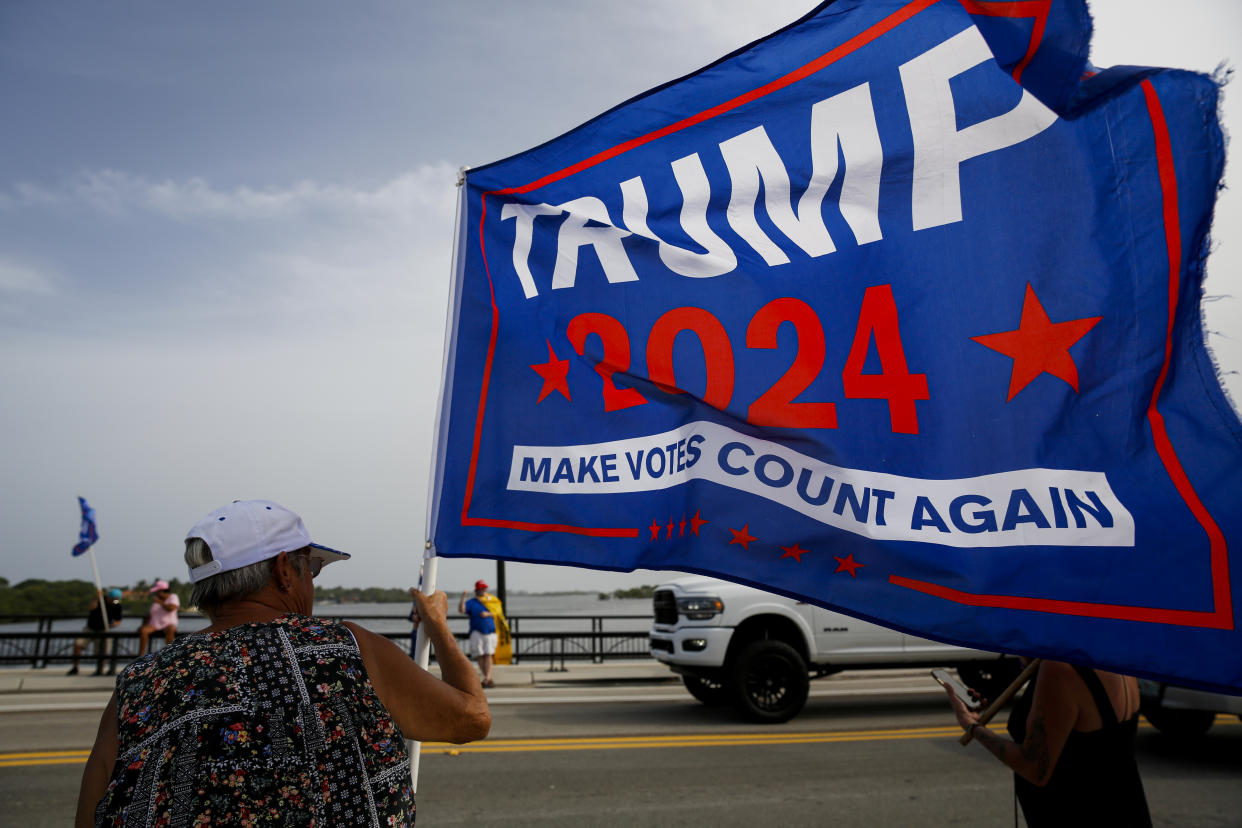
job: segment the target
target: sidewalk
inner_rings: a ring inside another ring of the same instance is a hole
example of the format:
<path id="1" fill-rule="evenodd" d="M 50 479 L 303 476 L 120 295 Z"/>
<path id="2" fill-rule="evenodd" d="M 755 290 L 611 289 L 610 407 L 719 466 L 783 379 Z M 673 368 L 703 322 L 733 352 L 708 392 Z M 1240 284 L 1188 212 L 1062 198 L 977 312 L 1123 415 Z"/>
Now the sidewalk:
<path id="1" fill-rule="evenodd" d="M 610 661 L 602 664 L 566 661 L 564 671 L 549 671 L 547 661 L 537 661 L 515 665 L 498 665 L 493 668 L 495 687 L 526 688 L 580 684 L 647 684 L 680 683 L 680 679 L 664 665 L 652 660 Z M 0 694 L 30 694 L 93 691 L 107 692 L 115 686 L 115 676 L 94 676 L 92 670 L 73 676 L 66 675 L 66 667 L 59 665 L 41 669 L 22 668 L 14 669 L 0 669 Z M 432 663 L 431 672 L 439 676 L 438 666 Z"/>
<path id="2" fill-rule="evenodd" d="M 585 662 L 565 661 L 565 670 L 550 670 L 547 660 L 537 660 L 516 665 L 498 665 L 492 670 L 496 688 L 517 688 L 566 687 L 576 685 L 681 685 L 681 679 L 666 666 L 654 660 L 614 660 L 600 664 Z M 66 675 L 64 665 L 40 669 L 20 668 L 10 669 L 0 668 L 0 695 L 78 692 L 111 692 L 115 683 L 115 676 L 95 676 L 92 671 L 73 676 Z M 849 670 L 821 680 L 835 684 L 868 681 L 887 681 L 927 677 L 925 668 L 894 668 L 878 670 Z M 438 676 L 438 666 L 433 663 L 429 671 Z"/>

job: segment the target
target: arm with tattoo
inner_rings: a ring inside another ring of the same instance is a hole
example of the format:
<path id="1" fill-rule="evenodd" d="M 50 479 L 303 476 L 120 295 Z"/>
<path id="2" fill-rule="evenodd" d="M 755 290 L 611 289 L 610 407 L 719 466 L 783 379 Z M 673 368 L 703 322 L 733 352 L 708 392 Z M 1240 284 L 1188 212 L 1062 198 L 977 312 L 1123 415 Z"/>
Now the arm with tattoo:
<path id="1" fill-rule="evenodd" d="M 1025 738 L 1021 744 L 993 732 L 976 722 L 977 716 L 968 710 L 950 693 L 950 700 L 963 727 L 973 728 L 973 737 L 1013 771 L 1037 786 L 1045 786 L 1051 777 L 1066 741 L 1077 719 L 1078 709 L 1070 681 L 1081 683 L 1070 666 L 1062 663 L 1045 661 L 1041 667 L 1036 684 L 1032 706 L 1026 724 Z"/>
<path id="2" fill-rule="evenodd" d="M 995 734 L 985 726 L 976 726 L 973 731 L 974 738 L 1006 765 L 1037 786 L 1044 786 L 1050 778 L 1054 765 L 1049 749 L 1046 726 L 1042 718 L 1033 717 L 1028 722 L 1028 732 L 1025 740 L 1019 744 L 1008 738 Z"/>

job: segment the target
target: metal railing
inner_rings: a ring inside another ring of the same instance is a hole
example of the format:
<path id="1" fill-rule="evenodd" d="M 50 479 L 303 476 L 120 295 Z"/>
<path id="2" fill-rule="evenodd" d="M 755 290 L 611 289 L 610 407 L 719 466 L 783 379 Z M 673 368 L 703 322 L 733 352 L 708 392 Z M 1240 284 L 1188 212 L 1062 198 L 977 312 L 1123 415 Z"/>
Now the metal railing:
<path id="1" fill-rule="evenodd" d="M 605 631 L 605 621 L 644 619 L 649 629 L 652 617 L 631 615 L 555 616 L 551 615 L 528 615 L 507 618 L 513 642 L 513 664 L 519 663 L 523 660 L 548 658 L 550 671 L 565 671 L 565 660 L 589 660 L 593 663 L 602 663 L 608 657 L 629 659 L 650 657 L 648 631 Z M 552 631 L 521 632 L 522 623 L 561 621 L 572 619 L 577 621 L 590 620 L 590 630 L 582 632 Z"/>
<path id="2" fill-rule="evenodd" d="M 649 659 L 648 631 L 651 615 L 526 615 L 508 617 L 512 642 L 512 664 L 546 661 L 550 671 L 563 671 L 567 661 L 584 660 L 602 664 L 607 659 Z M 0 615 L 0 666 L 24 666 L 38 668 L 72 663 L 75 641 L 84 640 L 79 664 L 83 670 L 114 671 L 138 657 L 140 641 L 137 630 L 92 633 L 62 629 L 69 622 L 81 622 L 81 616 L 49 615 Z M 356 621 L 408 649 L 410 641 L 410 627 L 404 617 L 391 615 L 355 615 L 344 613 L 318 612 L 317 617 Z M 14 623 L 35 624 L 35 630 L 13 631 L 5 628 Z M 182 613 L 182 619 L 196 621 L 195 629 L 205 625 L 205 620 L 192 613 Z M 157 632 L 151 635 L 151 648 L 163 646 L 163 633 Z M 455 638 L 463 643 L 468 637 L 468 632 L 454 631 Z M 194 631 L 182 629 L 177 633 L 179 637 Z M 450 624 L 460 624 L 462 619 L 450 618 Z M 391 630 L 392 626 L 404 626 L 402 630 Z M 61 621 L 62 630 L 53 629 Z"/>

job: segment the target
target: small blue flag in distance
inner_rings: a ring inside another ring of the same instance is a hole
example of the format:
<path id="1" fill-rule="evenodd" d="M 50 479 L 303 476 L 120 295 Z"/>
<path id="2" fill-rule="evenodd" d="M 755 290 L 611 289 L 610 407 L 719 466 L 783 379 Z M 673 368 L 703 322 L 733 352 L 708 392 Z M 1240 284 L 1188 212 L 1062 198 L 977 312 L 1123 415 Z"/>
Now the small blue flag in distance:
<path id="1" fill-rule="evenodd" d="M 72 548 L 72 555 L 76 557 L 86 552 L 98 539 L 98 535 L 95 520 L 95 510 L 89 506 L 84 498 L 78 497 L 81 511 L 81 524 L 78 543 Z"/>

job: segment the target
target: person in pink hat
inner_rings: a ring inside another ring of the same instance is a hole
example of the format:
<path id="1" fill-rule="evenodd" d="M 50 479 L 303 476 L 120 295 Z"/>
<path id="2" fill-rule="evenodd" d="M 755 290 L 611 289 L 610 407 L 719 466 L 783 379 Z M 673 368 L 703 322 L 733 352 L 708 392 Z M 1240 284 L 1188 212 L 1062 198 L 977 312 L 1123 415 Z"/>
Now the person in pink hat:
<path id="1" fill-rule="evenodd" d="M 139 657 L 147 653 L 151 634 L 157 631 L 163 631 L 165 643 L 170 643 L 174 640 L 177 629 L 180 600 L 176 593 L 172 591 L 169 582 L 158 579 L 149 591 L 153 600 L 139 632 Z"/>

